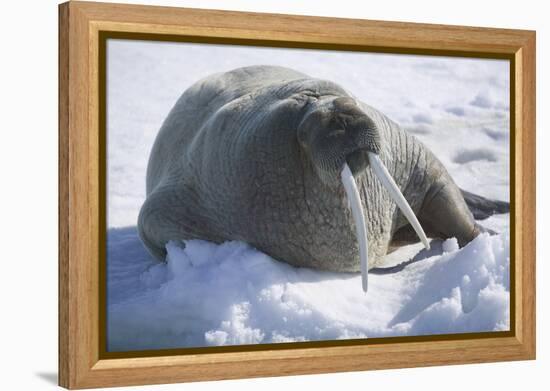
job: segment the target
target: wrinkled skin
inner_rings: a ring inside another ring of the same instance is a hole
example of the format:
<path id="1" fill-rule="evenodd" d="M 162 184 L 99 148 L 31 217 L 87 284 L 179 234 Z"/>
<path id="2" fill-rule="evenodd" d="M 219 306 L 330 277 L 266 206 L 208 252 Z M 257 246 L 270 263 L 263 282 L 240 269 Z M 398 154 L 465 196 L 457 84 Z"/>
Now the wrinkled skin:
<path id="1" fill-rule="evenodd" d="M 392 247 L 418 241 L 407 222 L 369 167 L 366 151 L 378 153 L 412 208 L 429 237 L 438 238 L 456 237 L 462 246 L 480 233 L 459 189 L 439 160 L 423 144 L 375 109 L 355 99 L 335 83 L 312 78 L 287 68 L 265 66 L 254 66 L 211 76 L 196 83 L 183 94 L 166 119 L 157 137 L 151 153 L 147 171 L 147 198 L 140 212 L 138 223 L 140 237 L 150 252 L 161 261 L 165 258 L 165 244 L 172 239 L 200 239 L 216 242 L 232 240 L 244 241 L 275 258 L 293 265 L 336 271 L 359 271 L 359 255 L 354 223 L 339 176 L 343 163 L 348 163 L 358 184 L 368 232 L 370 268 L 376 266 Z"/>

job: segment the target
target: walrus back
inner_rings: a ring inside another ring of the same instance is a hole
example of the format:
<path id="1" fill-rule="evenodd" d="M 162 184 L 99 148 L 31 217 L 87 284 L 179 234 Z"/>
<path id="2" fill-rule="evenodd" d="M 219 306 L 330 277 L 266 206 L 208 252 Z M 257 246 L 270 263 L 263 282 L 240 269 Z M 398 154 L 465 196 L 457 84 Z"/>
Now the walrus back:
<path id="1" fill-rule="evenodd" d="M 303 74 L 288 68 L 272 66 L 251 66 L 233 70 L 229 72 L 211 75 L 195 83 L 184 92 L 171 110 L 160 129 L 151 151 L 147 168 L 146 185 L 146 194 L 148 195 L 159 185 L 189 147 L 206 122 L 223 106 L 263 86 L 284 81 L 290 81 L 307 77 Z"/>
<path id="2" fill-rule="evenodd" d="M 240 99 L 261 89 L 274 84 L 307 78 L 304 74 L 286 68 L 267 66 L 252 66 L 210 76 L 196 83 L 186 90 L 178 100 L 166 118 L 156 138 L 149 158 L 146 181 L 146 199 L 140 211 L 137 222 L 139 235 L 149 252 L 159 260 L 163 260 L 166 254 L 164 244 L 171 238 L 188 239 L 199 238 L 222 242 L 225 238 L 216 233 L 216 221 L 209 216 L 208 209 L 214 207 L 207 202 L 211 194 L 200 187 L 205 184 L 201 177 L 213 180 L 213 176 L 219 179 L 220 175 L 218 170 L 214 169 L 216 176 L 199 172 L 200 157 L 205 147 L 204 142 L 205 138 L 211 138 L 222 151 L 228 147 L 224 140 L 228 138 L 212 134 L 212 120 L 223 120 L 227 114 L 231 117 L 231 105 Z M 216 210 L 222 211 L 216 205 Z"/>

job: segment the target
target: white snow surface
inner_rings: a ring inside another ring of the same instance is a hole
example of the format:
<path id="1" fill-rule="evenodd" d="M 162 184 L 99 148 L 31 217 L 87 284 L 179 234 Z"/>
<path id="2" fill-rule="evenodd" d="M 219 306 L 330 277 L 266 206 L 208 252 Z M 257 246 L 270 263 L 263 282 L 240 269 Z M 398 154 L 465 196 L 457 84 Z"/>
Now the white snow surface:
<path id="1" fill-rule="evenodd" d="M 181 93 L 194 82 L 210 74 L 249 65 L 267 64 L 287 66 L 316 77 L 335 81 L 366 103 L 379 109 L 421 140 L 439 157 L 460 187 L 489 198 L 509 200 L 509 66 L 507 61 L 440 57 L 209 45 L 109 40 L 107 62 L 107 226 L 108 350 L 114 351 L 396 336 L 509 330 L 509 214 L 494 216 L 479 223 L 496 231 L 498 235 L 483 234 L 460 250 L 455 239 L 432 241 L 430 251 L 423 250 L 420 244 L 403 247 L 386 257 L 384 267 L 371 271 L 369 278 L 369 293 L 363 293 L 359 274 L 341 274 L 293 267 L 273 259 L 244 243 L 230 242 L 218 245 L 202 241 L 169 242 L 167 264 L 155 262 L 141 245 L 135 228 L 138 212 L 145 198 L 145 171 L 150 150 L 160 125 Z"/>

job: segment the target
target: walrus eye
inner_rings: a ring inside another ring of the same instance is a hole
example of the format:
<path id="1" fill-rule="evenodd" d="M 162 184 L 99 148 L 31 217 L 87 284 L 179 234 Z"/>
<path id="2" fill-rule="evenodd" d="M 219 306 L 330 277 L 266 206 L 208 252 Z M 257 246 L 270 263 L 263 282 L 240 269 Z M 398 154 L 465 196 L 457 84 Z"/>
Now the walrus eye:
<path id="1" fill-rule="evenodd" d="M 356 228 L 357 239 L 359 246 L 363 291 L 367 293 L 368 285 L 368 240 L 366 227 L 362 205 L 356 183 L 352 173 L 347 163 L 344 164 L 341 174 L 342 182 L 348 198 Z M 378 155 L 372 152 L 367 152 L 370 164 L 376 176 L 389 193 L 391 197 L 401 210 L 423 243 L 425 248 L 429 250 L 430 246 L 424 231 L 410 206 L 399 189 L 397 185 L 380 159 Z"/>
<path id="2" fill-rule="evenodd" d="M 340 128 L 330 131 L 327 135 L 327 137 L 330 138 L 342 136 L 346 133 L 344 129 Z"/>

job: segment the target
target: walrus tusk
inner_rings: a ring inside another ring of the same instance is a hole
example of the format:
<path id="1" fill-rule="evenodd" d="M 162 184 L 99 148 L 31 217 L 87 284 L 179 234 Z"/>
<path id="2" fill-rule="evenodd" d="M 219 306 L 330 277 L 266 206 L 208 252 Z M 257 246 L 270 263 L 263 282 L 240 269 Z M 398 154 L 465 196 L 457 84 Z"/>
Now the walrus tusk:
<path id="1" fill-rule="evenodd" d="M 391 197 L 399 207 L 417 234 L 427 250 L 430 250 L 430 245 L 422 227 L 416 217 L 410 206 L 402 194 L 400 190 L 385 166 L 380 159 L 378 155 L 372 152 L 367 152 L 370 164 L 377 177 L 389 193 Z"/>
<path id="2" fill-rule="evenodd" d="M 367 292 L 368 288 L 368 246 L 367 233 L 363 210 L 362 204 L 360 198 L 356 183 L 352 173 L 347 163 L 344 163 L 344 166 L 341 175 L 342 182 L 348 198 L 356 228 L 357 241 L 359 245 L 360 261 L 360 265 L 362 280 L 362 287 L 364 292 Z"/>
<path id="3" fill-rule="evenodd" d="M 368 244 L 367 233 L 362 204 L 354 177 L 347 163 L 344 164 L 341 174 L 342 181 L 352 211 L 352 215 L 355 223 L 357 239 L 359 245 L 360 261 L 360 266 L 362 278 L 362 288 L 365 293 L 368 289 Z M 382 184 L 387 190 L 394 201 L 399 207 L 421 240 L 427 250 L 431 249 L 428 240 L 417 218 L 395 182 L 389 173 L 377 154 L 368 151 L 369 162 L 375 174 Z"/>

